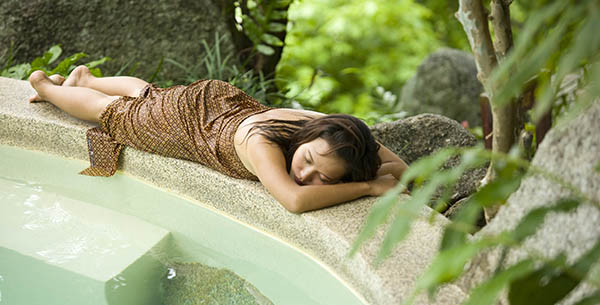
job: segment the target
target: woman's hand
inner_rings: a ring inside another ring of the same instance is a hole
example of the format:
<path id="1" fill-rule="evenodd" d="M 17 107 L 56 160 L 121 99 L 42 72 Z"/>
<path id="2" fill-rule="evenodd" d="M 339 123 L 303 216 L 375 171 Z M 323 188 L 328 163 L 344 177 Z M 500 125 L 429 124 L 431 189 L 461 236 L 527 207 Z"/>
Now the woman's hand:
<path id="1" fill-rule="evenodd" d="M 374 196 L 379 196 L 383 194 L 391 189 L 396 186 L 399 181 L 391 174 L 381 176 L 377 176 L 374 180 L 368 181 L 369 187 L 370 185 L 370 190 L 369 195 Z"/>

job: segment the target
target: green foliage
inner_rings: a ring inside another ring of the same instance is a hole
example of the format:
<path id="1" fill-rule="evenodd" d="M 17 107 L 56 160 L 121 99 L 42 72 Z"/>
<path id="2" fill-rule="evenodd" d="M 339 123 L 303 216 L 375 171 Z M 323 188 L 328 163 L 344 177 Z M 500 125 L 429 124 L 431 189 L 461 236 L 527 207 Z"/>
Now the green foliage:
<path id="1" fill-rule="evenodd" d="M 555 304 L 572 291 L 587 275 L 592 266 L 600 260 L 600 238 L 588 252 L 568 264 L 563 253 L 552 258 L 520 247 L 527 238 L 535 234 L 548 213 L 569 213 L 585 202 L 600 210 L 600 203 L 584 197 L 582 192 L 556 176 L 531 166 L 528 162 L 519 158 L 519 152 L 514 149 L 509 155 L 491 153 L 477 147 L 463 150 L 444 150 L 413 163 L 397 187 L 377 201 L 368 216 L 365 224 L 352 249 L 352 254 L 384 224 L 389 224 L 378 259 L 382 259 L 407 235 L 410 224 L 421 217 L 419 211 L 431 197 L 432 191 L 440 187 L 451 188 L 464 170 L 495 158 L 496 178 L 486 184 L 468 199 L 466 206 L 459 211 L 453 222 L 445 227 L 439 252 L 417 282 L 412 295 L 406 301 L 410 304 L 418 294 L 427 291 L 431 295 L 442 285 L 456 280 L 464 273 L 466 264 L 480 252 L 494 247 L 502 252 L 500 266 L 487 280 L 468 293 L 469 297 L 463 304 L 495 304 L 503 291 L 508 291 L 507 298 L 511 305 L 530 304 L 533 298 L 537 304 Z M 589 106 L 600 94 L 600 39 L 593 30 L 600 28 L 600 4 L 596 1 L 540 1 L 522 5 L 525 10 L 531 12 L 521 30 L 513 50 L 494 72 L 493 80 L 505 84 L 496 99 L 505 102 L 519 94 L 532 77 L 537 77 L 540 84 L 536 92 L 538 102 L 533 110 L 534 119 L 551 107 L 561 82 L 567 74 L 583 71 L 583 79 L 577 85 L 575 98 L 562 120 L 566 121 Z M 480 236 L 473 241 L 468 236 L 476 229 L 475 223 L 484 206 L 503 204 L 511 194 L 517 190 L 524 175 L 534 173 L 568 189 L 572 195 L 568 198 L 556 198 L 556 203 L 534 209 L 527 213 L 514 228 L 495 235 Z M 516 248 L 526 251 L 527 256 L 514 265 L 504 267 L 505 254 Z M 461 163 L 452 170 L 439 171 L 444 161 L 456 154 L 462 155 Z M 407 182 L 415 180 L 415 188 L 410 199 L 399 202 L 398 196 Z M 600 300 L 600 294 L 596 293 L 581 300 L 576 304 L 597 304 Z M 600 287 L 599 280 L 588 280 L 587 283 Z M 600 172 L 600 164 L 595 164 L 595 170 Z M 448 198 L 444 194 L 440 200 Z"/>
<path id="2" fill-rule="evenodd" d="M 12 61 L 12 57 L 9 53 L 9 58 L 7 66 L 0 71 L 0 76 L 18 79 L 27 79 L 30 74 L 37 70 L 43 70 L 47 75 L 58 74 L 66 76 L 76 67 L 76 63 L 89 55 L 82 53 L 77 53 L 67 57 L 60 62 L 53 68 L 51 65 L 62 55 L 62 50 L 59 45 L 53 46 L 41 56 L 36 58 L 30 63 L 24 63 L 11 66 Z M 89 67 L 92 74 L 96 76 L 102 76 L 100 69 L 97 66 L 101 65 L 111 59 L 106 57 L 84 64 Z"/>
<path id="3" fill-rule="evenodd" d="M 257 51 L 262 54 L 269 56 L 275 53 L 274 47 L 281 47 L 285 44 L 274 34 L 286 31 L 287 25 L 283 22 L 287 20 L 288 7 L 293 0 L 260 1 L 262 0 L 249 0 L 241 2 L 239 1 L 234 2 L 235 8 L 236 27 L 244 33 L 253 43 Z"/>
<path id="4" fill-rule="evenodd" d="M 584 1 L 557 1 L 545 3 L 536 10 L 532 10 L 525 24 L 521 34 L 516 41 L 514 50 L 510 53 L 505 62 L 493 74 L 492 81 L 502 85 L 496 99 L 497 103 L 504 104 L 521 92 L 529 79 L 536 77 L 539 85 L 536 91 L 537 102 L 532 112 L 532 116 L 535 122 L 550 108 L 555 100 L 561 83 L 566 75 L 584 69 L 585 75 L 582 86 L 589 94 L 580 99 L 579 103 L 569 111 L 568 118 L 579 113 L 593 102 L 594 97 L 600 96 L 600 67 L 599 60 L 600 38 L 597 34 L 597 30 L 600 26 L 600 4 L 593 0 Z"/>
<path id="5" fill-rule="evenodd" d="M 178 80 L 156 81 L 160 86 L 169 86 L 175 84 L 187 84 L 202 79 L 214 79 L 226 81 L 239 88 L 249 95 L 265 104 L 273 106 L 287 106 L 288 100 L 281 94 L 275 90 L 275 80 L 265 78 L 263 74 L 259 72 L 257 73 L 251 70 L 246 71 L 242 65 L 236 64 L 230 55 L 223 56 L 221 50 L 221 46 L 225 38 L 215 33 L 214 45 L 209 45 L 204 39 L 201 43 L 205 51 L 205 55 L 201 62 L 190 64 L 185 64 L 169 58 L 165 59 L 166 63 L 171 64 L 185 71 L 186 75 L 184 79 Z"/>
<path id="6" fill-rule="evenodd" d="M 328 113 L 334 112 L 351 113 L 371 122 L 381 119 L 382 115 L 398 112 L 395 107 L 398 102 L 397 96 L 400 88 L 413 74 L 424 57 L 440 46 L 431 25 L 427 20 L 434 18 L 430 10 L 410 0 L 376 0 L 372 1 L 320 0 L 306 0 L 294 3 L 290 8 L 289 17 L 291 26 L 286 37 L 286 45 L 276 73 L 278 77 L 290 81 L 286 83 L 279 83 L 280 88 L 289 88 L 288 97 L 294 97 L 305 107 Z"/>
<path id="7" fill-rule="evenodd" d="M 470 47 L 466 36 L 460 23 L 454 15 L 458 8 L 458 1 L 436 0 L 418 0 L 416 1 L 433 12 L 434 17 L 426 19 L 432 26 L 438 40 L 442 42 L 445 46 L 470 52 Z"/>

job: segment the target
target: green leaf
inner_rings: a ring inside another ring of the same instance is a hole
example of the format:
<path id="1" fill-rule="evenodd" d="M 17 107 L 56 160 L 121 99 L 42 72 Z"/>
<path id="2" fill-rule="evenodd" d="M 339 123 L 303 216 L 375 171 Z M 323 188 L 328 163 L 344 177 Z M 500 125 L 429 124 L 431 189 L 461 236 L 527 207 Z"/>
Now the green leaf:
<path id="1" fill-rule="evenodd" d="M 273 7 L 276 8 L 286 8 L 290 5 L 292 1 L 290 0 L 277 0 L 273 3 Z"/>
<path id="2" fill-rule="evenodd" d="M 480 305 L 495 304 L 499 294 L 511 282 L 533 271 L 535 267 L 534 261 L 530 259 L 526 259 L 502 271 L 489 279 L 477 287 L 470 291 L 469 298 L 461 305 Z"/>
<path id="3" fill-rule="evenodd" d="M 31 65 L 26 63 L 25 64 L 21 64 L 7 68 L 7 69 L 3 70 L 0 76 L 5 77 L 22 80 L 27 78 L 31 69 Z"/>
<path id="4" fill-rule="evenodd" d="M 288 13 L 288 11 L 286 10 L 277 10 L 273 12 L 270 17 L 273 20 L 280 20 L 287 19 Z"/>
<path id="5" fill-rule="evenodd" d="M 52 63 L 62 54 L 62 50 L 60 47 L 60 45 L 54 45 L 49 49 L 45 55 L 50 53 L 50 57 L 48 61 L 48 64 Z"/>
<path id="6" fill-rule="evenodd" d="M 420 183 L 429 177 L 432 173 L 437 171 L 450 157 L 456 154 L 457 150 L 453 148 L 445 148 L 433 154 L 419 159 L 411 164 L 411 165 L 403 174 L 400 183 L 406 185 L 412 180 L 416 180 Z"/>
<path id="7" fill-rule="evenodd" d="M 98 60 L 92 61 L 85 64 L 89 69 L 94 68 L 105 63 L 106 62 L 112 60 L 110 57 L 104 57 Z"/>
<path id="8" fill-rule="evenodd" d="M 446 226 L 440 247 L 440 250 L 444 250 L 464 244 L 467 240 L 467 235 L 472 232 L 475 222 L 482 211 L 482 205 L 477 202 L 473 197 L 470 197 L 459 212 L 458 212 L 453 221 L 450 225 Z"/>
<path id="9" fill-rule="evenodd" d="M 600 173 L 600 161 L 596 166 L 595 171 L 596 169 L 596 172 Z"/>
<path id="10" fill-rule="evenodd" d="M 275 46 L 283 46 L 283 41 L 282 41 L 277 37 L 271 34 L 265 33 L 261 36 L 262 41 L 270 45 Z"/>
<path id="11" fill-rule="evenodd" d="M 273 55 L 275 51 L 274 50 L 272 47 L 262 44 L 258 44 L 256 47 L 258 52 L 259 52 L 263 54 L 268 56 Z"/>
<path id="12" fill-rule="evenodd" d="M 552 206 L 546 206 L 535 209 L 531 211 L 524 217 L 522 219 L 515 229 L 512 232 L 513 239 L 518 243 L 522 242 L 526 238 L 532 235 L 536 232 L 538 228 L 543 222 L 548 212 L 556 211 L 567 212 L 579 206 L 579 201 L 575 199 L 561 199 L 558 203 Z"/>
<path id="13" fill-rule="evenodd" d="M 457 278 L 464 270 L 464 265 L 483 249 L 500 243 L 501 239 L 494 237 L 485 237 L 474 242 L 465 244 L 461 246 L 452 248 L 439 252 L 429 267 L 417 281 L 416 286 L 416 291 L 428 290 L 430 294 L 434 292 L 436 288 L 443 284 L 451 281 Z"/>
<path id="14" fill-rule="evenodd" d="M 242 17 L 243 21 L 242 24 L 244 31 L 244 32 L 248 37 L 254 44 L 259 44 L 261 40 L 260 38 L 264 31 L 247 15 L 243 15 Z"/>
<path id="15" fill-rule="evenodd" d="M 98 68 L 91 68 L 89 69 L 91 74 L 96 77 L 102 77 L 102 74 L 100 69 Z"/>
<path id="16" fill-rule="evenodd" d="M 536 304 L 543 305 L 552 305 L 562 299 L 576 287 L 591 269 L 592 265 L 596 263 L 600 257 L 600 240 L 599 238 L 593 248 L 583 255 L 571 267 L 565 267 L 566 256 L 560 255 L 551 261 L 546 263 L 535 272 L 526 277 L 519 279 L 511 284 L 508 297 L 511 305 L 521 305 L 530 304 L 531 299 L 536 300 Z"/>
<path id="17" fill-rule="evenodd" d="M 386 222 L 390 212 L 398 200 L 398 196 L 404 189 L 404 185 L 399 184 L 391 190 L 384 194 L 384 196 L 378 199 L 371 209 L 364 225 L 358 237 L 354 242 L 351 250 L 349 256 L 353 256 L 357 251 L 361 244 L 373 236 L 378 226 Z"/>
<path id="18" fill-rule="evenodd" d="M 546 20 L 553 18 L 562 12 L 569 3 L 562 1 L 556 1 L 549 5 L 545 6 L 534 12 L 529 16 L 521 34 L 516 42 L 513 50 L 507 58 L 498 67 L 492 74 L 490 82 L 499 84 L 502 88 L 491 102 L 498 102 L 500 106 L 505 104 L 521 90 L 521 85 L 525 83 L 529 79 L 539 71 L 539 67 L 543 64 L 545 58 L 549 56 L 554 47 L 552 43 L 556 44 L 560 37 L 561 32 L 564 31 L 564 25 L 560 31 L 556 30 L 550 33 L 543 43 L 546 49 L 536 48 L 537 52 L 545 54 L 528 55 L 528 48 L 531 46 L 530 41 L 534 40 L 534 35 L 544 27 Z M 523 58 L 527 58 L 531 60 L 523 61 Z M 522 66 L 523 62 L 528 66 Z M 543 55 L 544 57 L 534 57 Z M 505 84 L 504 80 L 508 80 Z M 517 71 L 516 75 L 514 71 Z"/>
<path id="19" fill-rule="evenodd" d="M 582 299 L 578 302 L 572 305 L 595 305 L 600 304 L 600 292 L 598 292 L 594 294 L 589 296 Z"/>
<path id="20" fill-rule="evenodd" d="M 51 74 L 55 74 L 57 73 L 63 75 L 67 75 L 70 70 L 71 66 L 73 66 L 76 62 L 82 58 L 87 57 L 88 55 L 84 53 L 77 53 L 73 55 L 68 57 L 59 63 L 56 68 L 54 68 L 51 72 Z"/>
<path id="21" fill-rule="evenodd" d="M 282 23 L 272 22 L 270 23 L 269 23 L 267 28 L 269 32 L 282 32 L 286 30 L 286 25 Z"/>
<path id="22" fill-rule="evenodd" d="M 442 175 L 439 175 L 427 183 L 427 185 L 413 192 L 411 197 L 407 202 L 403 202 L 396 212 L 394 221 L 386 233 L 384 240 L 378 255 L 378 261 L 380 261 L 389 255 L 396 244 L 405 238 L 414 219 L 418 218 L 420 209 L 425 205 L 439 186 L 443 181 Z"/>

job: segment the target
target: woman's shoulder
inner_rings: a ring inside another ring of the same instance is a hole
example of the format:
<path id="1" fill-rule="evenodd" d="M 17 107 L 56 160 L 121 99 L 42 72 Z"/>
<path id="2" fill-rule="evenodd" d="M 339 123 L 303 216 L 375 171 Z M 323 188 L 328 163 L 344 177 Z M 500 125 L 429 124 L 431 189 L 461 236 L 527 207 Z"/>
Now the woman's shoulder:
<path id="1" fill-rule="evenodd" d="M 281 108 L 274 108 L 270 110 L 262 113 L 252 116 L 252 121 L 257 122 L 269 120 L 301 120 L 312 119 L 324 116 L 324 114 L 319 112 L 301 109 Z"/>

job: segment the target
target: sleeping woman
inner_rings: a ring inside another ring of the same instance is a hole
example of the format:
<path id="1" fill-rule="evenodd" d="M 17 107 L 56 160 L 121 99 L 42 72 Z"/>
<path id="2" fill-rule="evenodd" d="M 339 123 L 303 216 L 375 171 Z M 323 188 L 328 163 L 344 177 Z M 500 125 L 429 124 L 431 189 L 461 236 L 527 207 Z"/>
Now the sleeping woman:
<path id="1" fill-rule="evenodd" d="M 41 71 L 33 72 L 28 80 L 37 93 L 30 98 L 30 102 L 48 101 L 74 117 L 100 125 L 87 131 L 90 167 L 80 173 L 93 176 L 110 176 L 116 173 L 119 153 L 124 145 L 165 156 L 195 161 L 232 177 L 260 181 L 266 188 L 288 211 L 296 213 L 323 208 L 366 196 L 379 196 L 396 185 L 407 166 L 404 161 L 374 139 L 368 127 L 360 120 L 350 115 L 338 114 L 327 115 L 313 111 L 267 107 L 227 82 L 215 80 L 200 80 L 189 85 L 160 88 L 134 77 L 94 77 L 86 66 L 79 66 L 72 71 L 66 80 L 59 75 L 47 76 Z"/>

